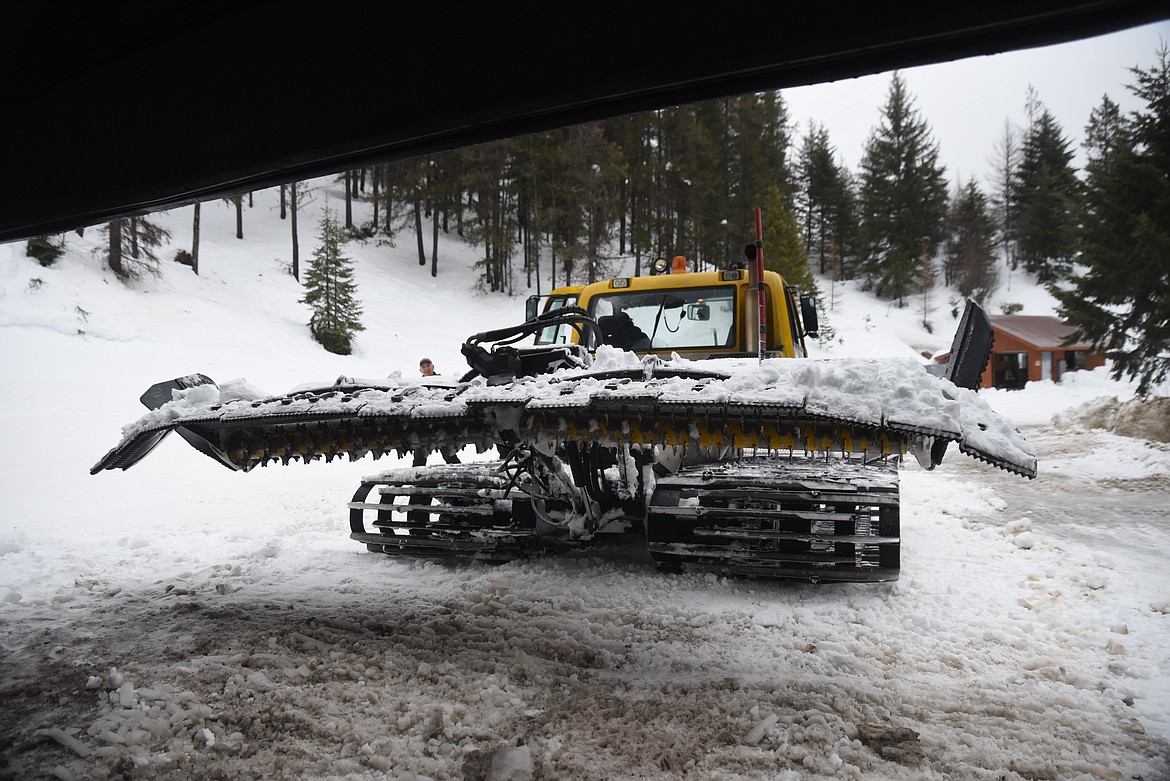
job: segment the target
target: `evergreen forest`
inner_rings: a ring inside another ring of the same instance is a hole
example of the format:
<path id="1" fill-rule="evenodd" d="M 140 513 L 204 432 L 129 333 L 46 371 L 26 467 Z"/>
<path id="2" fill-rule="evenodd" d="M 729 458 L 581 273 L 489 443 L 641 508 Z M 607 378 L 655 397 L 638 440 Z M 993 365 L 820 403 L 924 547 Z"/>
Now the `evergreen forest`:
<path id="1" fill-rule="evenodd" d="M 1002 268 L 1022 269 L 1050 287 L 1061 303 L 1060 315 L 1114 357 L 1117 374 L 1141 378 L 1143 389 L 1165 377 L 1170 364 L 1170 57 L 1164 45 L 1147 68 L 1134 68 L 1128 89 L 1141 100 L 1141 109 L 1124 116 L 1108 95 L 1085 121 L 1085 170 L 1075 170 L 1073 142 L 1036 94 L 1028 95 L 1024 128 L 1008 124 L 996 145 L 996 164 L 985 180 L 950 181 L 927 117 L 922 116 L 902 74 L 893 72 L 878 124 L 871 130 L 857 171 L 846 170 L 824 126 L 793 127 L 780 91 L 740 95 L 641 113 L 341 172 L 346 202 L 337 223 L 346 240 L 416 243 L 419 264 L 439 275 L 443 238 L 454 234 L 479 249 L 479 283 L 485 292 L 520 294 L 595 281 L 619 273 L 646 274 L 653 258 L 685 255 L 692 270 L 721 268 L 743 257 L 743 245 L 754 237 L 753 209 L 764 210 L 766 264 L 803 289 L 816 290 L 819 280 L 852 280 L 900 307 L 942 280 L 960 296 L 982 302 L 997 289 Z M 158 267 L 151 249 L 164 239 L 146 215 L 105 225 L 109 267 L 124 278 Z M 292 273 L 301 279 L 296 222 L 298 182 L 282 187 L 282 214 L 292 222 Z M 44 236 L 28 246 L 43 263 L 60 241 Z M 244 238 L 246 194 L 234 197 L 238 238 Z M 183 260 L 198 273 L 198 208 L 192 249 Z M 338 248 L 343 240 L 331 226 L 319 240 Z M 355 311 L 341 331 L 361 328 Z"/>

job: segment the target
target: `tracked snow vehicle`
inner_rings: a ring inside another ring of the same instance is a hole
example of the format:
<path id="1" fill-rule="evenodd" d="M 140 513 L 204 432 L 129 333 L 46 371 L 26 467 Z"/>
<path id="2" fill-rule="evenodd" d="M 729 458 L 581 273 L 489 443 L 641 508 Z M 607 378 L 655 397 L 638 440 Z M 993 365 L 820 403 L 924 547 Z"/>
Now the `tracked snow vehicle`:
<path id="1" fill-rule="evenodd" d="M 934 377 L 916 362 L 807 358 L 805 335 L 816 330 L 813 303 L 772 272 L 765 272 L 758 266 L 688 274 L 680 258 L 672 272 L 555 290 L 540 314 L 532 300 L 525 324 L 471 336 L 462 349 L 471 369 L 461 380 L 363 380 L 346 378 L 279 397 L 256 398 L 197 374 L 153 386 L 141 399 L 152 411 L 124 430 L 124 439 L 90 470 L 128 469 L 173 431 L 223 465 L 244 472 L 263 465 L 474 446 L 481 454 L 496 450 L 498 461 L 387 470 L 364 479 L 350 502 L 351 537 L 377 553 L 500 561 L 587 546 L 616 534 L 635 535 L 664 566 L 699 567 L 722 573 L 819 582 L 894 580 L 899 575 L 899 460 L 910 452 L 928 469 L 939 463 L 950 441 L 966 454 L 1031 479 L 1036 473 L 1035 453 L 1014 427 L 991 410 L 973 391 L 990 350 L 991 329 L 981 310 L 969 303 L 953 345 L 946 377 Z"/>

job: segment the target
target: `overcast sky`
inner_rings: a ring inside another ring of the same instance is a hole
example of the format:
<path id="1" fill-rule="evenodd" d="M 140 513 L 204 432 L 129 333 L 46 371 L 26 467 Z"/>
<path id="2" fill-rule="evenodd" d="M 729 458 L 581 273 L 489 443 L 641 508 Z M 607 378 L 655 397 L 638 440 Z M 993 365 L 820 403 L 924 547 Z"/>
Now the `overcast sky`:
<path id="1" fill-rule="evenodd" d="M 964 182 L 974 176 L 985 190 L 1007 120 L 1021 128 L 1026 125 L 1025 102 L 1029 85 L 1034 86 L 1041 102 L 1056 118 L 1077 154 L 1074 165 L 1082 165 L 1081 140 L 1091 112 L 1106 94 L 1127 113 L 1142 106 L 1125 85 L 1134 83 L 1129 67 L 1151 68 L 1161 45 L 1170 46 L 1170 20 L 1117 33 L 1065 44 L 903 70 L 914 106 L 929 123 L 949 179 L 953 185 L 958 174 Z M 782 91 L 800 139 L 807 131 L 810 119 L 824 124 L 842 162 L 855 173 L 867 139 L 878 122 L 891 82 L 891 72 L 872 76 Z"/>

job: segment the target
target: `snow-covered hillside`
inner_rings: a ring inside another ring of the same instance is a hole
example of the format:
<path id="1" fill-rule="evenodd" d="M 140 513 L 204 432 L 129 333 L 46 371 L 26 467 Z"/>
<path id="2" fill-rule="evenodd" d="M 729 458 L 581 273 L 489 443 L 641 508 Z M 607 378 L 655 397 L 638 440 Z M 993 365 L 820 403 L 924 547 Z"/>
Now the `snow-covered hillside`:
<path id="1" fill-rule="evenodd" d="M 397 246 L 351 243 L 366 326 L 349 357 L 330 355 L 309 339 L 301 289 L 288 274 L 289 223 L 278 218 L 276 194 L 264 191 L 245 215 L 241 242 L 228 204 L 204 205 L 200 277 L 168 259 L 190 242 L 190 209 L 158 217 L 173 233 L 158 276 L 124 285 L 90 255 L 97 229 L 69 235 L 69 253 L 49 269 L 24 256 L 24 244 L 0 245 L 0 626 L 0 778 L 589 779 L 1157 779 L 1170 777 L 1170 582 L 1163 552 L 1170 547 L 1170 445 L 1119 424 L 1135 419 L 1132 388 L 1095 371 L 984 397 L 1023 428 L 1040 457 L 1040 478 L 1025 481 L 954 454 L 935 472 L 903 467 L 903 576 L 897 584 L 811 587 L 660 573 L 629 548 L 496 567 L 400 562 L 349 541 L 346 503 L 362 476 L 403 463 L 390 459 L 229 472 L 173 438 L 129 472 L 87 473 L 143 410 L 136 397 L 153 382 L 196 372 L 281 393 L 307 381 L 416 374 L 419 357 L 431 357 L 444 375 L 464 372 L 459 347 L 466 335 L 522 320 L 524 297 L 488 296 L 474 290 L 475 250 L 443 238 L 437 279 L 417 263 L 412 235 Z M 819 356 L 919 357 L 948 348 L 956 322 L 945 290 L 932 295 L 925 329 L 920 299 L 900 310 L 847 286 L 821 282 L 835 338 L 816 348 Z M 314 203 L 301 218 L 302 263 L 313 251 L 320 208 L 341 208 L 337 187 L 317 181 Z M 1037 315 L 1052 311 L 1048 294 L 1017 275 L 994 298 Z"/>

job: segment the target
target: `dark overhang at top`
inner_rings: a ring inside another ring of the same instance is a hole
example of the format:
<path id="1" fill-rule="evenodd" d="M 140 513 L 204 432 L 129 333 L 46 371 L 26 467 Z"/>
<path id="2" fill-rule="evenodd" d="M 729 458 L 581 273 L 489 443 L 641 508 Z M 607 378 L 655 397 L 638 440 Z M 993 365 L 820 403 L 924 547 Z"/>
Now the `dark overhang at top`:
<path id="1" fill-rule="evenodd" d="M 0 242 L 22 239 L 342 171 L 350 168 L 593 120 L 727 95 L 791 87 L 1085 38 L 1170 17 L 1164 3 L 1141 0 L 1023 0 L 942 5 L 931 3 L 814 4 L 798 10 L 785 3 L 679 6 L 645 3 L 548 4 L 544 3 L 334 4 L 202 3 L 163 10 L 155 3 L 37 3 L 12 12 L 0 52 L 4 113 L 0 159 Z"/>

